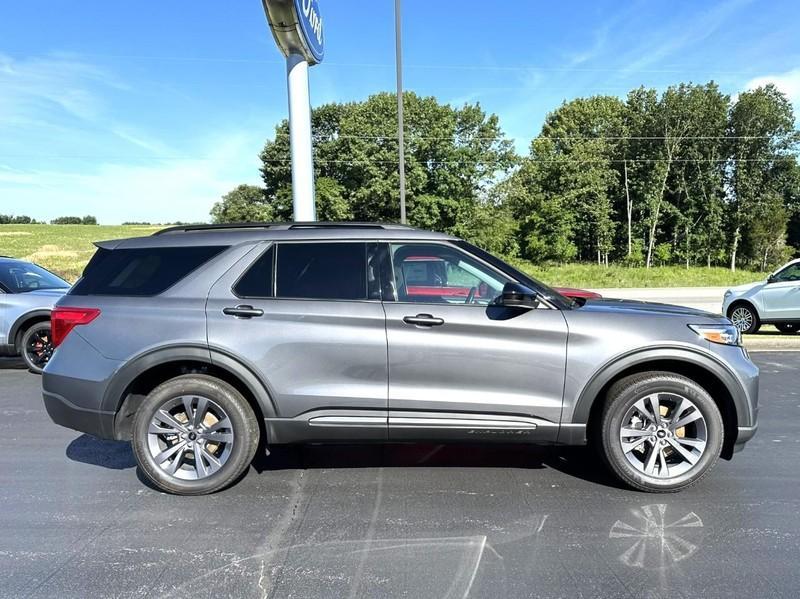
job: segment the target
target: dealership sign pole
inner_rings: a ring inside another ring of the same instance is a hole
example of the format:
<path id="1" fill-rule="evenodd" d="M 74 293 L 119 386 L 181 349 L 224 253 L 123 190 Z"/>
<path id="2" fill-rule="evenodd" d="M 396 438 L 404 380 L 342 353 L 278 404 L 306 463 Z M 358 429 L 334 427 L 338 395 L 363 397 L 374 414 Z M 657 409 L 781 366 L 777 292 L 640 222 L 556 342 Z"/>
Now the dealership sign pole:
<path id="1" fill-rule="evenodd" d="M 316 221 L 313 156 L 308 71 L 309 67 L 321 62 L 324 57 L 324 45 L 323 24 L 317 0 L 262 0 L 269 24 L 278 47 L 286 58 L 287 71 L 293 202 L 294 221 Z"/>

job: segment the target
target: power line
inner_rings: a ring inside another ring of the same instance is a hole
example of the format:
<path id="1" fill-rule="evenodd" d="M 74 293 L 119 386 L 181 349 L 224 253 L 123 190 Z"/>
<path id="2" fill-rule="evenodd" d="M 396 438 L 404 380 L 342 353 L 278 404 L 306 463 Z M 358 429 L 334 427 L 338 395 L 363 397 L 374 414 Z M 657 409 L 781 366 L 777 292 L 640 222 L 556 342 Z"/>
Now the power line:
<path id="1" fill-rule="evenodd" d="M 462 139 L 470 141 L 497 141 L 540 140 L 565 141 L 600 140 L 621 140 L 652 141 L 670 139 L 711 141 L 712 140 L 747 140 L 774 139 L 775 135 L 739 136 L 720 135 L 716 136 L 544 136 L 540 135 L 532 136 L 520 136 L 512 138 L 502 137 L 473 136 L 454 134 L 450 136 L 406 136 L 406 141 L 421 140 L 449 140 Z M 312 136 L 318 141 L 334 141 L 340 139 L 390 140 L 397 141 L 397 133 L 381 135 L 339 134 L 328 135 L 317 133 Z M 281 131 L 275 133 L 275 137 L 288 137 L 288 133 Z"/>
<path id="2" fill-rule="evenodd" d="M 796 157 L 787 157 L 768 159 L 729 158 L 725 159 L 645 159 L 639 158 L 617 159 L 589 159 L 585 160 L 575 159 L 548 159 L 526 158 L 526 161 L 535 163 L 584 164 L 634 163 L 725 163 L 734 162 L 757 163 L 765 162 L 767 163 L 787 161 L 796 161 Z M 320 164 L 382 164 L 397 165 L 394 160 L 377 160 L 369 159 L 347 160 L 321 159 L 314 162 Z M 475 165 L 472 161 L 423 161 L 423 164 L 431 166 Z M 262 162 L 273 164 L 291 163 L 290 159 L 267 159 Z"/>
<path id="3" fill-rule="evenodd" d="M 663 68 L 594 67 L 582 67 L 536 64 L 499 65 L 426 63 L 405 63 L 404 68 L 427 70 L 468 70 L 506 72 L 523 71 L 608 73 L 652 73 L 659 74 L 697 72 L 709 72 L 730 75 L 757 75 L 761 73 L 754 69 L 733 69 L 721 68 L 715 65 L 687 65 L 683 66 L 673 65 Z M 204 57 L 180 55 L 103 54 L 78 52 L 77 57 L 89 57 L 147 61 L 218 63 L 242 63 L 282 65 L 282 61 L 233 56 L 208 56 Z M 373 62 L 348 62 L 326 61 L 326 67 L 395 69 L 395 65 L 391 63 Z"/>

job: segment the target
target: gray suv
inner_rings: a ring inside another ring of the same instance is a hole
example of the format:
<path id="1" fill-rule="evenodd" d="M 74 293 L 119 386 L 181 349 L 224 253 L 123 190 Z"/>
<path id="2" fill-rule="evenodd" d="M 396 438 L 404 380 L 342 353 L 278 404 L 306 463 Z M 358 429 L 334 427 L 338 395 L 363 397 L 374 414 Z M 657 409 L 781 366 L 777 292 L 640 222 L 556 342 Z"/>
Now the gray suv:
<path id="1" fill-rule="evenodd" d="M 140 469 L 158 489 L 181 494 L 207 494 L 234 483 L 248 467 L 259 446 L 312 442 L 498 442 L 591 445 L 620 479 L 640 491 L 674 492 L 699 480 L 721 456 L 729 459 L 756 431 L 758 370 L 741 346 L 739 331 L 724 317 L 682 307 L 617 300 L 571 301 L 484 251 L 450 236 L 389 224 L 298 223 L 170 228 L 149 237 L 102 242 L 80 279 L 53 311 L 53 342 L 58 346 L 43 375 L 44 403 L 54 422 L 104 438 L 131 440 Z"/>

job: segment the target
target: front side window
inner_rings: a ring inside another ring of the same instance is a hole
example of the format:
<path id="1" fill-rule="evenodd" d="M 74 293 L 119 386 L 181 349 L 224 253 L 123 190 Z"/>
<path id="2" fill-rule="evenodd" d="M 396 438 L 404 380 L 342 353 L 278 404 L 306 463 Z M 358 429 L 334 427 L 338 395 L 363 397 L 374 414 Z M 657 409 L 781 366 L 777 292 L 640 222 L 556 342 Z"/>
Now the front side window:
<path id="1" fill-rule="evenodd" d="M 798 264 L 793 264 L 784 269 L 775 276 L 774 280 L 782 282 L 793 281 L 800 281 L 800 263 L 796 263 Z"/>
<path id="2" fill-rule="evenodd" d="M 282 298 L 332 300 L 369 300 L 371 285 L 368 285 L 367 268 L 367 244 L 346 242 L 338 243 L 312 243 L 284 243 L 277 246 L 276 272 L 275 279 L 275 297 Z"/>
<path id="3" fill-rule="evenodd" d="M 502 292 L 503 287 L 510 279 L 454 247 L 445 245 L 408 243 L 391 245 L 396 299 L 405 302 L 461 304 L 474 304 L 487 305 L 496 299 Z"/>

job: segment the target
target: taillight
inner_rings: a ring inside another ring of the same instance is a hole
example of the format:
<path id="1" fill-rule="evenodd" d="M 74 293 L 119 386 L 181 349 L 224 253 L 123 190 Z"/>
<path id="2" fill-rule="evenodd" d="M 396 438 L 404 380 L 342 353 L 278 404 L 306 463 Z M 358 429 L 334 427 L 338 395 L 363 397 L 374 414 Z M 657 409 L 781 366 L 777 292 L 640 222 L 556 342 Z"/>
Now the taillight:
<path id="1" fill-rule="evenodd" d="M 74 327 L 80 325 L 85 325 L 93 321 L 96 317 L 100 315 L 100 310 L 95 308 L 59 307 L 55 307 L 51 313 L 51 340 L 54 347 L 60 345 Z"/>

